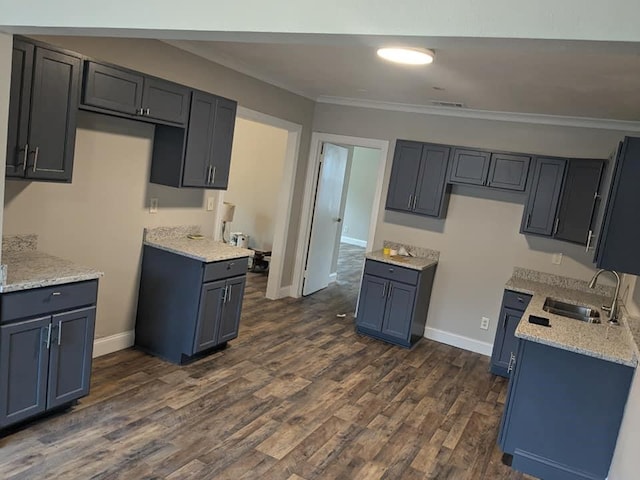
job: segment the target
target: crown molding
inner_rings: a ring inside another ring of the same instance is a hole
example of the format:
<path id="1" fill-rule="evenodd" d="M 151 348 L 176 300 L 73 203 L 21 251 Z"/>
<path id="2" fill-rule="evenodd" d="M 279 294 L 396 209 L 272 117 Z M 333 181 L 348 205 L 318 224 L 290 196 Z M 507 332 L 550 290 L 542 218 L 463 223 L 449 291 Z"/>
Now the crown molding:
<path id="1" fill-rule="evenodd" d="M 494 111 L 462 108 L 456 108 L 409 104 L 342 97 L 322 96 L 315 100 L 319 103 L 390 111 L 431 115 L 436 115 L 461 118 L 546 125 L 619 131 L 633 133 L 640 133 L 640 121 L 626 121 L 622 120 L 538 114 Z"/>

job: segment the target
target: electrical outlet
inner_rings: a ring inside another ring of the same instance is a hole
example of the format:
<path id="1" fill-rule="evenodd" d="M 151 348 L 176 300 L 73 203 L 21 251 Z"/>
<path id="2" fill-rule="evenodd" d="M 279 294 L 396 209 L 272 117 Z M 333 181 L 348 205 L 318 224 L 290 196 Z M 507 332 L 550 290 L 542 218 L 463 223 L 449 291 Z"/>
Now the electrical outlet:
<path id="1" fill-rule="evenodd" d="M 158 198 L 151 198 L 150 201 L 149 213 L 154 214 L 158 212 L 158 202 L 159 204 Z"/>
<path id="2" fill-rule="evenodd" d="M 215 197 L 208 197 L 207 200 L 207 211 L 213 211 L 215 207 Z"/>
<path id="3" fill-rule="evenodd" d="M 552 264 L 556 265 L 560 265 L 562 262 L 563 253 L 557 253 L 552 255 Z"/>
<path id="4" fill-rule="evenodd" d="M 349 227 L 348 225 L 344 225 L 343 230 L 343 231 L 345 234 L 349 232 Z"/>
<path id="5" fill-rule="evenodd" d="M 490 319 L 486 317 L 482 317 L 481 319 L 480 328 L 484 330 L 488 330 L 489 328 Z"/>

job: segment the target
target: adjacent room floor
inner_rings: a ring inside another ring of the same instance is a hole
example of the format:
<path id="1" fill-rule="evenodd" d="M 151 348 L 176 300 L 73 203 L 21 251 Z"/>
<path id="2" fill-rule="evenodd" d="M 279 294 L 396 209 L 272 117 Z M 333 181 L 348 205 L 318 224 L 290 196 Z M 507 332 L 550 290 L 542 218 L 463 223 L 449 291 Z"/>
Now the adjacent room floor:
<path id="1" fill-rule="evenodd" d="M 424 339 L 410 351 L 357 335 L 353 327 L 353 313 L 361 274 L 363 249 L 343 248 L 337 282 L 327 289 L 304 299 L 264 300 L 265 275 L 254 274 L 249 277 L 239 338 L 230 343 L 230 348 L 182 368 L 131 349 L 95 359 L 91 395 L 80 402 L 73 411 L 37 422 L 0 440 L 0 478 L 7 479 L 291 479 L 516 479 L 527 478 L 502 465 L 496 439 L 508 382 L 488 373 L 488 358 Z M 346 319 L 335 316 L 348 312 Z"/>

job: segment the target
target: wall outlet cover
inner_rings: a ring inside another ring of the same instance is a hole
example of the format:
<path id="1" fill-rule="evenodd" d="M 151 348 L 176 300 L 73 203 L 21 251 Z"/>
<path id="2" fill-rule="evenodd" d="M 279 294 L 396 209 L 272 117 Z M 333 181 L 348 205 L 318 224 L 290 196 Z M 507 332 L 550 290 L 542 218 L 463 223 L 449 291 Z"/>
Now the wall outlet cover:
<path id="1" fill-rule="evenodd" d="M 154 214 L 158 212 L 158 205 L 159 203 L 158 198 L 151 198 L 150 201 L 149 213 Z"/>
<path id="2" fill-rule="evenodd" d="M 207 200 L 207 211 L 213 211 L 215 207 L 215 197 L 208 197 Z"/>
<path id="3" fill-rule="evenodd" d="M 557 253 L 552 255 L 552 264 L 556 265 L 560 265 L 562 262 L 563 253 Z"/>
<path id="4" fill-rule="evenodd" d="M 490 319 L 486 317 L 482 317 L 481 319 L 480 328 L 484 330 L 488 330 L 489 329 Z"/>

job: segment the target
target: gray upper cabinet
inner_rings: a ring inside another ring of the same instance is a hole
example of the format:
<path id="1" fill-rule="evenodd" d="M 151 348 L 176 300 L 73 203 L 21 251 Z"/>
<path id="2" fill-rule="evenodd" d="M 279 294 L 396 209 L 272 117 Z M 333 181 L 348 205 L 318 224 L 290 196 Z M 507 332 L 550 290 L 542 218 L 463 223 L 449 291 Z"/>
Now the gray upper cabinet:
<path id="1" fill-rule="evenodd" d="M 186 124 L 188 117 L 191 91 L 188 87 L 125 69 L 107 65 L 92 61 L 86 61 L 84 84 L 83 107 L 114 114 L 122 114 L 126 116 L 133 116 L 152 122 L 166 122 L 182 125 Z"/>
<path id="2" fill-rule="evenodd" d="M 640 138 L 626 137 L 619 149 L 611 186 L 600 233 L 598 237 L 598 246 L 596 252 L 596 263 L 598 267 L 636 275 L 640 275 L 640 255 L 637 248 L 640 243 L 640 223 L 637 219 L 640 202 L 640 189 L 637 182 L 640 177 Z"/>
<path id="3" fill-rule="evenodd" d="M 16 39 L 13 44 L 9 115 L 6 163 L 6 177 L 24 177 L 26 173 L 28 148 L 29 115 L 30 107 L 34 49 L 34 45 Z"/>
<path id="4" fill-rule="evenodd" d="M 531 156 L 500 153 L 493 153 L 491 156 L 490 168 L 488 174 L 486 185 L 490 187 L 518 191 L 525 191 L 531 160 Z"/>
<path id="5" fill-rule="evenodd" d="M 237 102 L 223 98 L 217 97 L 215 119 L 211 148 L 211 161 L 212 169 L 209 187 L 216 189 L 226 189 L 228 185 L 228 181 L 230 170 L 231 154 L 235 125 Z"/>
<path id="6" fill-rule="evenodd" d="M 549 236 L 553 235 L 557 226 L 556 217 L 567 160 L 563 159 L 538 157 L 534 163 L 533 179 L 524 213 L 522 232 Z"/>
<path id="7" fill-rule="evenodd" d="M 446 176 L 450 152 L 450 148 L 438 145 L 399 140 L 397 140 L 386 205 L 386 209 L 399 211 L 429 216 L 442 217 L 446 208 Z"/>
<path id="8" fill-rule="evenodd" d="M 187 87 L 163 80 L 146 76 L 144 80 L 144 85 L 142 99 L 142 104 L 143 114 L 150 118 L 184 125 L 187 123 L 191 96 L 191 90 Z"/>
<path id="9" fill-rule="evenodd" d="M 574 243 L 585 244 L 590 241 L 592 234 L 591 228 L 599 198 L 599 190 L 604 169 L 604 160 L 592 160 L 570 159 L 568 166 L 562 194 L 558 216 L 557 230 L 554 238 Z"/>
<path id="10" fill-rule="evenodd" d="M 490 152 L 472 150 L 459 148 L 454 149 L 450 174 L 448 182 L 456 184 L 485 185 L 488 176 L 490 161 Z"/>
<path id="11" fill-rule="evenodd" d="M 142 103 L 144 76 L 140 74 L 91 61 L 87 61 L 85 67 L 85 73 L 83 97 L 83 104 L 130 115 L 139 115 Z"/>
<path id="12" fill-rule="evenodd" d="M 79 57 L 62 51 L 31 45 L 27 42 L 15 40 L 12 61 L 13 70 L 10 97 L 9 136 L 7 156 L 7 175 L 34 180 L 71 181 L 75 142 L 76 120 L 80 91 L 81 61 Z"/>

